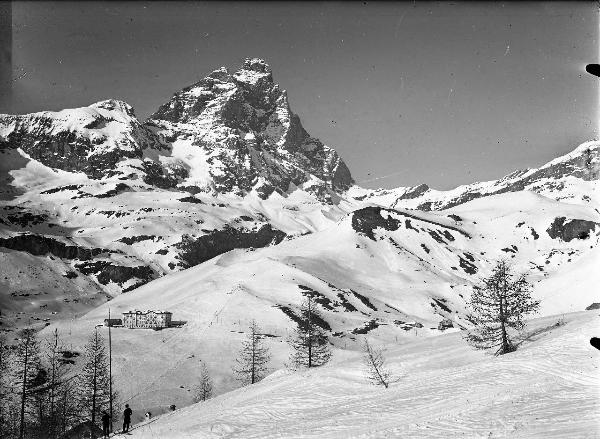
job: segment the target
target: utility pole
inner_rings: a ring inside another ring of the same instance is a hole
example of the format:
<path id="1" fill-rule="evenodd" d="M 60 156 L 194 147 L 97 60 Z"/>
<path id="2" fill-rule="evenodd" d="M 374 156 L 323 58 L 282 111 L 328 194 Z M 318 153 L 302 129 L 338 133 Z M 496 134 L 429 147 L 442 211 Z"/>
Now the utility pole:
<path id="1" fill-rule="evenodd" d="M 113 433 L 113 403 L 112 380 L 112 355 L 111 332 L 111 326 L 112 326 L 110 314 L 110 306 L 108 309 L 108 332 L 109 338 L 108 336 L 109 342 L 109 400 L 110 432 Z"/>

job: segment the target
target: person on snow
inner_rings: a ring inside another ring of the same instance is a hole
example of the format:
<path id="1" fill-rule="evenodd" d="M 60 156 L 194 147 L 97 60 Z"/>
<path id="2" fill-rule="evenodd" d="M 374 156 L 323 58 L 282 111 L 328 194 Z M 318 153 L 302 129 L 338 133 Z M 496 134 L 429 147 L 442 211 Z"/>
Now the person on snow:
<path id="1" fill-rule="evenodd" d="M 123 420 L 124 418 L 123 427 L 123 433 L 125 433 L 129 431 L 130 424 L 131 420 L 132 411 L 130 407 L 129 409 L 129 404 L 125 404 L 126 407 L 123 414 Z"/>
<path id="2" fill-rule="evenodd" d="M 109 431 L 110 417 L 108 413 L 104 410 L 101 418 L 102 422 L 103 434 L 103 438 L 108 438 L 110 433 Z"/>

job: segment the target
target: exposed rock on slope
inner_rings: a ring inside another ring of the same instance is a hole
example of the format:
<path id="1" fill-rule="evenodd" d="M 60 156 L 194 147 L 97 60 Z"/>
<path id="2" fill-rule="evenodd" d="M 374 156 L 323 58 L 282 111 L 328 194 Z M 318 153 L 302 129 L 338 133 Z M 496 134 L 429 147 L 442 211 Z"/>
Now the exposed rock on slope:
<path id="1" fill-rule="evenodd" d="M 228 251 L 238 248 L 249 248 L 264 247 L 270 244 L 278 244 L 286 236 L 283 232 L 273 229 L 270 224 L 266 224 L 255 230 L 247 230 L 243 228 L 238 229 L 231 227 L 226 227 L 222 230 L 215 230 L 207 233 L 195 239 L 187 235 L 184 235 L 181 242 L 175 246 L 181 250 L 179 257 L 181 261 L 178 265 L 182 268 L 189 268 L 199 264 Z"/>
<path id="2" fill-rule="evenodd" d="M 98 179 L 116 174 L 119 170 L 118 163 L 124 159 L 142 159 L 146 150 L 160 151 L 167 148 L 158 137 L 136 119 L 133 109 L 124 102 L 116 100 L 107 100 L 82 108 L 64 110 L 57 112 L 48 111 L 19 116 L 0 115 L 0 150 L 20 148 L 30 157 L 51 168 L 72 172 L 83 172 L 91 178 Z"/>
<path id="3" fill-rule="evenodd" d="M 557 217 L 546 231 L 551 238 L 559 239 L 568 242 L 574 239 L 585 239 L 589 238 L 591 233 L 598 227 L 600 227 L 600 224 L 592 221 L 577 219 L 572 219 L 568 220 L 564 217 Z"/>

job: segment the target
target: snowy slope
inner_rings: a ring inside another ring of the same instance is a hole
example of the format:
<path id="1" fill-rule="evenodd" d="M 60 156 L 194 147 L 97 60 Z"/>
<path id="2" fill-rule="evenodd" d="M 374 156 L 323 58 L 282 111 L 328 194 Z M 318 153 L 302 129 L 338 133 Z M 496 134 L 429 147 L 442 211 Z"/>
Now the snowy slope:
<path id="1" fill-rule="evenodd" d="M 366 384 L 358 352 L 345 352 L 330 365 L 309 371 L 296 372 L 278 371 L 261 382 L 159 417 L 134 428 L 132 438 L 277 438 L 387 438 L 391 437 L 434 438 L 462 437 L 469 438 L 509 437 L 518 438 L 600 438 L 597 414 L 600 407 L 598 375 L 600 353 L 588 344 L 589 337 L 600 332 L 598 311 L 563 315 L 565 324 L 557 327 L 558 316 L 532 321 L 527 329 L 530 335 L 517 352 L 501 357 L 494 357 L 469 349 L 457 333 L 388 346 L 387 359 L 390 367 L 398 372 L 400 380 L 387 389 Z"/>
<path id="2" fill-rule="evenodd" d="M 90 331 L 106 317 L 109 306 L 114 316 L 132 309 L 167 309 L 174 313 L 174 319 L 188 322 L 183 328 L 172 328 L 161 333 L 115 329 L 113 334 L 115 358 L 114 371 L 124 397 L 145 408 L 188 405 L 191 401 L 190 389 L 198 379 L 200 359 L 208 364 L 221 392 L 238 387 L 231 374 L 237 350 L 250 321 L 254 318 L 269 335 L 268 342 L 274 351 L 272 367 L 281 368 L 291 353 L 285 341 L 295 326 L 294 318 L 304 297 L 312 295 L 323 308 L 324 329 L 333 345 L 340 349 L 354 349 L 363 333 L 388 343 L 406 339 L 441 334 L 445 328 L 439 324 L 444 320 L 456 328 L 468 326 L 465 316 L 465 303 L 472 291 L 472 286 L 489 273 L 496 259 L 506 258 L 520 271 L 526 271 L 534 287 L 533 296 L 542 299 L 542 315 L 581 310 L 600 299 L 596 293 L 600 214 L 586 206 L 566 205 L 527 191 L 479 199 L 445 212 L 423 212 L 369 207 L 355 211 L 327 229 L 261 249 L 234 250 L 190 269 L 160 278 L 98 307 L 81 318 L 51 326 L 43 334 L 57 326 L 79 350 Z M 552 226 L 559 214 L 591 227 L 587 235 L 568 240 L 568 227 L 554 237 Z M 132 362 L 129 353 L 133 350 L 144 360 Z"/>

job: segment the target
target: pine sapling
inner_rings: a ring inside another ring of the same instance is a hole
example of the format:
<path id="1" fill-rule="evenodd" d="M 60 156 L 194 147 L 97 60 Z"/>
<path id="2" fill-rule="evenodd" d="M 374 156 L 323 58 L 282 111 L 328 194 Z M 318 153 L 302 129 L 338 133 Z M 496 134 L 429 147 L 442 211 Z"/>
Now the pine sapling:
<path id="1" fill-rule="evenodd" d="M 200 382 L 195 390 L 195 394 L 194 399 L 195 402 L 204 401 L 212 397 L 213 391 L 213 383 L 206 366 L 203 362 L 201 368 L 201 373 Z"/>

